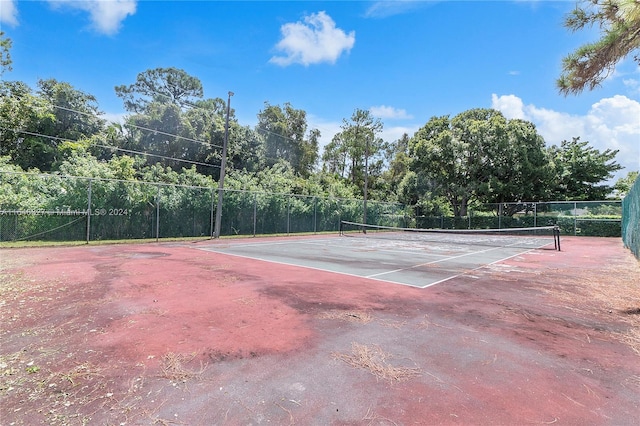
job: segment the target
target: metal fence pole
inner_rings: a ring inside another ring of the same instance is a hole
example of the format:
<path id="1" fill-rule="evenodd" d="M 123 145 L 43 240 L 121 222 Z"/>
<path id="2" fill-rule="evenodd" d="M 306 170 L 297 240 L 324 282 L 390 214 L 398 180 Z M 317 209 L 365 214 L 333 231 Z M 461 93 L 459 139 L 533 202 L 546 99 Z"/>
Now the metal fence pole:
<path id="1" fill-rule="evenodd" d="M 86 243 L 89 244 L 90 240 L 91 213 L 91 209 L 92 187 L 92 181 L 93 180 L 89 179 L 88 190 L 88 194 L 87 215 L 87 224 L 86 239 Z"/>
<path id="2" fill-rule="evenodd" d="M 214 237 L 214 189 L 212 186 L 211 191 L 211 196 L 210 217 L 210 238 L 213 239 Z"/>
<path id="3" fill-rule="evenodd" d="M 158 190 L 156 198 L 156 240 L 158 243 L 159 239 L 159 231 L 160 225 L 159 216 L 160 196 L 161 188 L 162 187 L 158 186 Z"/>
<path id="4" fill-rule="evenodd" d="M 291 233 L 290 232 L 290 210 L 291 200 L 291 196 L 290 194 L 287 198 L 287 234 Z"/>
<path id="5" fill-rule="evenodd" d="M 577 235 L 577 204 L 578 203 L 574 202 L 574 208 L 573 212 L 574 220 L 574 236 Z"/>
<path id="6" fill-rule="evenodd" d="M 314 234 L 317 233 L 317 197 L 314 196 Z"/>
<path id="7" fill-rule="evenodd" d="M 257 220 L 257 193 L 258 192 L 254 193 L 253 213 L 253 234 L 254 238 L 256 236 Z"/>

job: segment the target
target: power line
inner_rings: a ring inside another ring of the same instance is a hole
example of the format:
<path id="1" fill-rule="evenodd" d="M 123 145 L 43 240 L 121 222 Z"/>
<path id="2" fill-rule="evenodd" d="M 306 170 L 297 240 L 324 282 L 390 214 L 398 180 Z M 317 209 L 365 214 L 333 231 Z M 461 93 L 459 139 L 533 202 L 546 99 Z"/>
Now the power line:
<path id="1" fill-rule="evenodd" d="M 208 147 L 223 148 L 222 146 L 195 139 L 182 136 L 150 128 L 129 123 L 123 123 L 124 127 L 134 128 L 167 136 L 185 140 L 191 142 L 200 144 Z M 255 126 L 255 132 L 261 132 L 270 134 L 292 142 L 298 142 L 298 140 L 266 129 L 266 128 L 259 126 Z M 69 108 L 58 105 L 52 103 L 51 106 L 58 109 L 83 115 L 98 119 L 100 117 L 90 113 Z M 211 112 L 210 110 L 198 106 L 190 102 L 185 101 L 184 103 L 192 107 L 192 108 L 207 112 Z M 155 94 L 161 96 L 168 98 L 171 97 L 160 93 Z"/>
<path id="2" fill-rule="evenodd" d="M 139 155 L 148 156 L 195 165 L 199 165 L 209 167 L 220 168 L 220 166 L 212 164 L 188 160 L 181 159 L 173 157 L 164 156 L 157 154 L 149 153 L 121 148 L 108 145 L 104 145 L 95 143 L 91 143 L 92 146 L 108 149 Z M 46 138 L 51 140 L 55 140 L 65 142 L 65 141 L 78 143 L 80 141 L 67 138 L 62 138 L 23 130 L 0 127 L 0 129 L 33 136 Z"/>
<path id="3" fill-rule="evenodd" d="M 156 133 L 185 140 L 191 142 L 198 143 L 205 146 L 210 147 L 222 148 L 222 146 L 214 144 L 199 140 L 186 137 L 165 132 L 158 130 L 132 124 L 128 123 L 122 124 L 127 127 L 131 127 Z M 52 104 L 53 107 L 62 110 L 79 114 L 96 118 L 93 114 L 64 107 L 58 105 Z"/>
<path id="4" fill-rule="evenodd" d="M 148 131 L 167 136 L 185 140 L 190 142 L 197 143 L 209 147 L 222 148 L 222 146 L 195 139 L 182 136 L 154 129 L 152 129 L 137 125 L 128 123 L 122 124 L 127 127 L 136 128 L 142 130 Z M 52 107 L 58 109 L 87 116 L 93 118 L 97 118 L 101 119 L 98 115 L 65 107 L 51 103 L 50 104 Z M 13 96 L 16 98 L 23 98 L 20 96 Z M 201 108 L 202 110 L 207 111 L 206 109 Z"/>
<path id="5" fill-rule="evenodd" d="M 140 155 L 150 156 L 173 161 L 183 162 L 194 165 L 198 165 L 210 167 L 220 168 L 220 166 L 207 163 L 199 162 L 195 161 L 178 159 L 173 157 L 169 157 L 156 154 L 147 153 L 110 146 L 98 144 L 93 144 L 93 146 L 109 149 Z"/>
<path id="6" fill-rule="evenodd" d="M 207 147 L 223 148 L 222 146 L 195 139 L 190 138 L 154 129 L 123 122 L 124 127 L 134 128 L 167 136 L 185 140 L 189 142 L 197 143 Z M 214 167 L 221 167 L 216 165 L 211 165 L 207 163 L 193 162 L 186 160 L 177 159 L 160 155 L 128 150 L 111 146 L 107 146 L 96 144 L 92 145 L 130 153 L 136 153 L 140 155 L 153 156 L 160 158 L 169 159 L 196 164 L 204 165 Z M 262 132 L 293 142 L 300 142 L 294 138 L 277 133 L 260 126 L 255 126 L 254 131 L 259 134 Z M 65 107 L 51 103 L 50 105 L 54 108 L 95 118 L 99 118 L 99 116 L 86 112 Z M 78 142 L 68 139 L 58 138 L 51 136 L 39 134 L 33 136 L 39 136 L 51 139 Z M 210 110 L 201 107 L 189 102 L 185 102 L 185 104 L 206 112 L 211 112 Z M 265 160 L 270 160 L 287 159 L 283 157 L 268 157 L 264 156 Z M 155 94 L 169 98 L 168 96 L 160 93 Z M 27 131 L 22 133 L 30 134 Z"/>

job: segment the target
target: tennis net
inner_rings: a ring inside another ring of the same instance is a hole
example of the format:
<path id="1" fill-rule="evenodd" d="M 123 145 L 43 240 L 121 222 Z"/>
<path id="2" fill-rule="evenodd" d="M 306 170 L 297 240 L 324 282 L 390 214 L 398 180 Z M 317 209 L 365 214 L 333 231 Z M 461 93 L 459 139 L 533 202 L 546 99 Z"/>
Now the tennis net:
<path id="1" fill-rule="evenodd" d="M 404 228 L 374 225 L 345 221 L 341 221 L 340 228 L 340 235 L 351 237 L 372 238 L 379 239 L 400 240 L 418 243 L 429 242 L 444 244 L 488 246 L 496 247 L 543 248 L 560 250 L 560 231 L 558 226 L 551 226 L 519 228 L 483 229 L 436 229 Z"/>

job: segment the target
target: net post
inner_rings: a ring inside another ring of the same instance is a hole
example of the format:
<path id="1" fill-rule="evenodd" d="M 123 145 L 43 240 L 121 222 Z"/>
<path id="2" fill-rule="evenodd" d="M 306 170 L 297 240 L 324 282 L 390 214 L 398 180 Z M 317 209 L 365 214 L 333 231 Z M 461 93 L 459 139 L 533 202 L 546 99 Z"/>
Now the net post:
<path id="1" fill-rule="evenodd" d="M 560 227 L 557 225 L 556 225 L 553 230 L 554 238 L 554 244 L 557 251 L 561 251 L 560 242 Z"/>
<path id="2" fill-rule="evenodd" d="M 339 235 L 341 236 L 345 235 L 343 233 L 343 221 L 341 220 L 339 224 Z"/>

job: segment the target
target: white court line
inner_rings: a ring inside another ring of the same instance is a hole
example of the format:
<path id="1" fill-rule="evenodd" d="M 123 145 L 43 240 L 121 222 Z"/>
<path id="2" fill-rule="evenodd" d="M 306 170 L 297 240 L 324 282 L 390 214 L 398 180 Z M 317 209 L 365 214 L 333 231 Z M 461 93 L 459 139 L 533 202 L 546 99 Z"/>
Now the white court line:
<path id="1" fill-rule="evenodd" d="M 505 247 L 497 247 L 489 249 L 466 253 L 461 255 L 453 256 L 438 260 L 436 260 L 419 264 L 413 265 L 409 267 L 383 272 L 377 274 L 373 274 L 367 277 L 367 278 L 399 272 L 416 268 L 427 265 L 443 262 L 463 257 L 496 250 L 500 249 Z"/>
<path id="2" fill-rule="evenodd" d="M 352 244 L 340 245 L 343 247 L 352 249 L 351 251 L 359 247 L 367 248 L 371 248 L 378 252 L 384 252 L 396 254 L 399 253 L 404 253 L 418 255 L 437 257 L 446 257 L 447 255 L 440 254 L 429 252 L 422 252 L 418 250 L 388 249 L 381 249 L 375 246 L 376 245 L 365 244 L 361 246 L 355 246 Z M 334 244 L 318 244 L 314 242 L 308 241 L 298 241 L 295 243 L 299 244 L 318 245 L 316 246 L 329 247 L 334 246 Z"/>
<path id="3" fill-rule="evenodd" d="M 229 243 L 222 245 L 213 244 L 206 247 L 220 247 L 221 249 L 225 248 L 246 247 L 253 247 L 273 245 L 283 245 L 297 243 L 308 243 L 308 242 L 297 240 L 291 240 L 289 241 L 283 241 L 279 242 L 269 241 L 250 243 L 236 243 L 238 244 Z M 330 241 L 330 239 L 320 239 L 317 241 Z M 325 244 L 321 244 L 325 246 Z"/>
<path id="4" fill-rule="evenodd" d="M 235 254 L 218 251 L 206 248 L 195 248 L 197 249 L 216 253 L 231 256 L 253 260 L 257 260 L 282 265 L 310 269 L 333 274 L 344 275 L 357 278 L 364 278 L 386 283 L 397 284 L 417 288 L 426 288 L 426 286 L 423 287 L 412 284 L 375 278 L 371 278 L 361 275 L 344 272 L 334 271 L 327 269 L 279 261 L 275 261 L 270 259 L 264 259 L 259 257 Z"/>
<path id="5" fill-rule="evenodd" d="M 527 253 L 545 246 L 544 245 L 536 248 L 532 248 L 522 252 L 491 262 L 492 263 L 483 264 L 475 268 L 468 270 L 468 269 L 460 273 L 440 280 L 426 285 L 419 288 L 427 288 L 437 284 L 439 284 L 466 274 L 469 272 L 474 271 L 493 264 L 504 261 L 523 254 Z"/>
<path id="6" fill-rule="evenodd" d="M 307 241 L 290 241 L 286 242 L 271 242 L 231 245 L 223 247 L 210 246 L 206 247 L 198 247 L 197 249 L 248 259 L 264 261 L 282 265 L 306 268 L 319 271 L 340 274 L 353 277 L 371 279 L 377 281 L 402 285 L 424 289 L 447 281 L 484 267 L 490 265 L 542 248 L 550 244 L 548 243 L 522 251 L 518 253 L 499 259 L 489 263 L 484 263 L 472 269 L 466 269 L 462 272 L 422 286 L 397 281 L 393 281 L 377 278 L 377 277 L 403 271 L 417 268 L 421 266 L 443 262 L 471 255 L 507 248 L 516 244 L 506 246 L 498 247 L 467 253 L 460 255 L 414 265 L 406 268 L 397 269 L 367 276 L 337 271 L 287 262 L 277 261 L 254 256 L 242 255 L 224 252 L 223 249 L 233 247 L 246 247 L 270 245 L 278 245 L 294 243 L 303 244 L 314 244 Z M 315 244 L 315 245 L 328 246 L 324 244 Z M 391 252 L 398 252 L 391 250 L 385 250 Z M 323 241 L 330 241 L 328 238 Z"/>
<path id="7" fill-rule="evenodd" d="M 366 278 L 371 278 L 383 275 L 394 273 L 417 268 L 423 266 L 447 261 L 471 255 L 479 254 L 501 249 L 506 248 L 513 245 L 507 245 L 509 246 L 498 247 L 467 253 L 461 255 L 449 257 L 442 259 L 423 263 L 410 266 L 411 267 L 397 269 L 395 270 L 383 272 L 376 274 L 372 274 Z M 540 248 L 549 244 L 544 244 L 543 246 L 535 247 L 520 253 L 520 254 Z M 518 255 L 518 254 L 502 259 L 504 260 Z M 490 265 L 496 262 L 494 262 L 484 265 Z"/>
<path id="8" fill-rule="evenodd" d="M 225 249 L 253 247 L 262 247 L 272 245 L 272 246 L 279 245 L 302 244 L 326 247 L 335 246 L 336 239 L 332 239 L 326 238 L 327 239 L 307 240 L 299 240 L 275 242 L 271 241 L 267 242 L 243 243 L 222 245 L 210 245 L 206 247 L 219 247 L 220 250 Z M 420 252 L 416 250 L 401 250 L 379 249 L 377 247 L 375 251 L 393 253 L 403 253 L 420 254 Z M 425 255 L 435 257 L 444 257 L 445 255 L 434 253 L 422 253 Z M 341 244 L 341 247 L 354 248 L 353 244 Z M 320 241 L 331 242 L 331 244 L 321 244 Z M 365 247 L 373 247 L 366 243 Z"/>
<path id="9" fill-rule="evenodd" d="M 512 255 L 499 259 L 489 263 L 484 263 L 472 269 L 466 269 L 462 272 L 423 286 L 419 286 L 419 288 L 426 288 L 455 278 L 467 274 L 468 272 L 483 268 L 483 267 L 507 260 L 514 257 L 542 248 L 550 244 L 548 243 L 537 247 L 534 247 Z M 407 268 L 402 268 L 394 270 L 371 275 L 365 277 L 375 279 L 379 276 L 412 269 L 431 264 L 433 264 L 455 259 L 470 255 L 483 253 L 508 247 L 510 246 L 505 246 L 503 247 L 498 247 L 469 253 L 457 256 L 453 256 L 448 258 L 424 263 L 411 266 Z"/>

